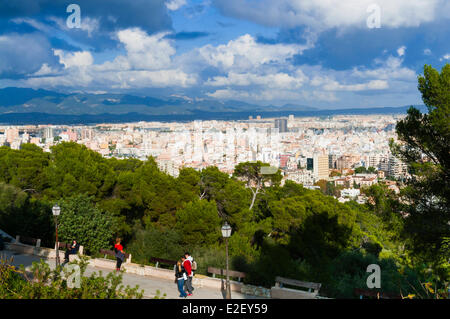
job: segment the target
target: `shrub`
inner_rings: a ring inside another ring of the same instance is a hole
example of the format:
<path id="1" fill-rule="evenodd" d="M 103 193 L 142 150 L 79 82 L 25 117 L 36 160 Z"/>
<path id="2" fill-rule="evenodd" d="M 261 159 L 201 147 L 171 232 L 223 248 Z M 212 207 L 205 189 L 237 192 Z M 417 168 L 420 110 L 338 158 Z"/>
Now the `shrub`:
<path id="1" fill-rule="evenodd" d="M 58 219 L 59 225 L 59 229 L 61 241 L 68 242 L 75 240 L 85 247 L 87 254 L 95 253 L 104 248 L 108 248 L 112 245 L 110 243 L 113 237 L 112 222 L 112 218 L 107 212 L 103 212 L 95 207 L 92 203 L 92 198 L 86 195 L 76 195 L 66 199 L 61 204 L 61 214 Z"/>
<path id="2" fill-rule="evenodd" d="M 58 270 L 51 270 L 48 264 L 41 260 L 40 263 L 34 262 L 31 269 L 32 279 L 25 271 L 23 265 L 18 269 L 11 265 L 12 260 L 0 259 L 0 299 L 140 299 L 143 295 L 143 291 L 138 291 L 139 287 L 122 286 L 122 274 L 110 273 L 103 277 L 101 272 L 95 273 L 88 277 L 83 276 L 87 267 L 87 257 L 83 256 L 79 256 L 80 260 L 69 263 L 79 266 L 80 270 L 80 288 L 70 288 L 66 279 L 71 273 L 65 268 L 58 267 Z"/>

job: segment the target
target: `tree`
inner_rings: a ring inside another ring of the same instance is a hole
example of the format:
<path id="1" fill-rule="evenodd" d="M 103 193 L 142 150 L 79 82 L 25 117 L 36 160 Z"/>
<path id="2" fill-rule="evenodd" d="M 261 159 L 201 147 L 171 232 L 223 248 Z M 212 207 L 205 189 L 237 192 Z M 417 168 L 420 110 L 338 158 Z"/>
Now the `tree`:
<path id="1" fill-rule="evenodd" d="M 152 226 L 147 226 L 145 229 L 136 225 L 133 229 L 134 237 L 129 246 L 128 250 L 133 256 L 134 263 L 140 263 L 144 264 L 148 262 L 150 256 L 154 257 L 177 260 L 186 250 L 184 244 L 182 235 L 174 229 L 163 228 L 159 228 Z"/>
<path id="2" fill-rule="evenodd" d="M 417 109 L 412 107 L 408 110 L 407 117 L 397 123 L 396 130 L 400 143 L 396 144 L 391 139 L 390 146 L 393 154 L 400 157 L 408 166 L 413 178 L 407 182 L 407 186 L 403 194 L 408 216 L 405 220 L 405 235 L 412 240 L 412 247 L 417 256 L 432 262 L 436 266 L 445 261 L 450 254 L 444 243 L 450 236 L 450 142 L 450 64 L 445 64 L 440 73 L 429 65 L 424 65 L 424 74 L 418 78 L 418 88 L 422 95 L 423 100 L 428 109 L 428 114 L 423 114 Z"/>
<path id="3" fill-rule="evenodd" d="M 341 176 L 342 176 L 342 172 L 341 174 L 338 170 L 331 170 L 330 175 L 330 177 Z"/>
<path id="4" fill-rule="evenodd" d="M 239 163 L 235 168 L 233 176 L 243 179 L 246 183 L 248 188 L 252 191 L 253 197 L 249 209 L 252 210 L 257 196 L 261 191 L 263 191 L 266 183 L 269 182 L 271 186 L 280 184 L 282 177 L 281 172 L 278 168 L 274 173 L 268 168 L 267 173 L 263 167 L 270 167 L 269 164 L 258 161 L 256 162 L 247 162 Z"/>
<path id="5" fill-rule="evenodd" d="M 367 173 L 367 171 L 365 167 L 364 166 L 360 166 L 360 167 L 355 168 L 354 173 L 357 174 Z"/>
<path id="6" fill-rule="evenodd" d="M 47 186 L 47 177 L 45 173 L 45 170 L 48 165 L 49 159 L 49 154 L 44 152 L 41 148 L 33 144 L 22 144 L 20 150 L 13 150 L 8 147 L 0 147 L 0 180 L 18 187 L 33 193 L 39 193 Z"/>
<path id="7" fill-rule="evenodd" d="M 228 174 L 221 172 L 217 167 L 211 166 L 206 168 L 201 172 L 200 177 L 199 183 L 200 187 L 200 194 L 199 198 L 202 199 L 204 198 L 210 200 L 216 198 L 220 190 L 224 188 L 229 179 Z"/>
<path id="8" fill-rule="evenodd" d="M 368 167 L 367 171 L 370 173 L 375 173 L 376 172 L 376 168 L 372 167 Z"/>
<path id="9" fill-rule="evenodd" d="M 322 193 L 325 194 L 327 193 L 327 180 L 322 179 L 318 181 L 313 185 L 315 186 L 319 186 Z"/>
<path id="10" fill-rule="evenodd" d="M 176 212 L 176 228 L 183 237 L 183 241 L 187 247 L 191 247 L 209 245 L 217 243 L 222 234 L 220 232 L 221 220 L 218 215 L 216 205 L 214 201 L 210 202 L 203 200 L 196 200 L 189 203 L 182 209 Z"/>
<path id="11" fill-rule="evenodd" d="M 52 199 L 71 196 L 76 193 L 86 193 L 89 195 L 93 195 L 98 199 L 111 192 L 114 184 L 114 178 L 112 170 L 108 164 L 108 160 L 104 158 L 98 153 L 89 149 L 85 146 L 72 142 L 64 142 L 52 147 L 50 156 L 51 164 L 46 169 L 46 174 L 49 186 L 46 191 L 47 196 Z"/>
<path id="12" fill-rule="evenodd" d="M 112 217 L 108 212 L 104 212 L 95 207 L 92 203 L 92 197 L 80 194 L 65 199 L 60 203 L 61 209 L 61 214 L 58 219 L 59 225 L 59 232 L 61 241 L 68 242 L 75 240 L 85 247 L 86 251 L 91 254 L 97 253 L 100 249 L 111 247 L 111 242 L 113 238 L 113 224 Z"/>
<path id="13" fill-rule="evenodd" d="M 52 247 L 54 235 L 54 224 L 50 208 L 47 204 L 33 199 L 28 193 L 21 190 L 16 186 L 0 183 L 0 229 L 8 233 L 13 236 L 18 235 L 41 239 L 43 246 Z"/>

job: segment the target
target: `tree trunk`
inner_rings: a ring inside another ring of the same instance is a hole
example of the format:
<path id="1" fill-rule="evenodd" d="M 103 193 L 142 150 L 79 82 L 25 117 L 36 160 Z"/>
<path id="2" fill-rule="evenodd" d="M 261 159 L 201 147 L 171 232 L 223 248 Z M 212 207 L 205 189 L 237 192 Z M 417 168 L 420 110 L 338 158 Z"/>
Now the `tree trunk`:
<path id="1" fill-rule="evenodd" d="M 252 210 L 253 207 L 256 199 L 256 197 L 259 191 L 259 190 L 258 186 L 254 192 L 252 188 L 252 190 L 253 196 L 251 204 L 249 208 L 249 210 Z"/>

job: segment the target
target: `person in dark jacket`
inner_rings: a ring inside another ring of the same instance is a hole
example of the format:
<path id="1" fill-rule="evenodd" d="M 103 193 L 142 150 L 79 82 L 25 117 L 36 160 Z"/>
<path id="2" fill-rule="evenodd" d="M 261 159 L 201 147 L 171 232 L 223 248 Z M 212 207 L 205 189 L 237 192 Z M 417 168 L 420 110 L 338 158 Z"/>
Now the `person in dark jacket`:
<path id="1" fill-rule="evenodd" d="M 116 242 L 114 248 L 116 260 L 116 271 L 119 272 L 121 267 L 121 265 L 125 258 L 125 253 L 121 244 L 121 239 L 117 237 Z"/>
<path id="2" fill-rule="evenodd" d="M 73 254 L 77 254 L 79 249 L 79 243 L 75 240 L 74 239 L 69 247 L 67 247 L 65 254 L 64 263 L 68 263 L 69 261 L 69 255 Z"/>
<path id="3" fill-rule="evenodd" d="M 186 272 L 183 266 L 182 267 L 182 262 L 179 260 L 176 265 L 175 270 L 175 280 L 177 283 L 178 289 L 180 293 L 180 298 L 186 298 L 187 296 L 186 292 L 184 290 L 184 283 L 187 278 Z"/>

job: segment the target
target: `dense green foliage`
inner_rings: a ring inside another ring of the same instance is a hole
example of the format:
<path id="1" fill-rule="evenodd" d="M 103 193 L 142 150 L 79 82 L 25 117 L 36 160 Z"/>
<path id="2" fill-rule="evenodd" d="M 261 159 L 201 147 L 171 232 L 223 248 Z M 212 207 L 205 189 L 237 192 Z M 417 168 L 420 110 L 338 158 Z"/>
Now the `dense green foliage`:
<path id="1" fill-rule="evenodd" d="M 54 230 L 53 217 L 50 212 L 51 208 L 47 203 L 34 198 L 16 186 L 0 182 L 0 229 L 4 230 L 11 234 L 41 239 L 44 246 L 52 246 L 54 236 L 53 235 Z"/>
<path id="2" fill-rule="evenodd" d="M 354 172 L 355 174 L 366 173 L 375 173 L 376 171 L 377 170 L 373 167 L 368 167 L 367 169 L 363 166 L 355 168 Z"/>
<path id="3" fill-rule="evenodd" d="M 276 174 L 260 183 L 257 195 L 247 185 L 249 180 L 240 180 L 247 172 L 229 176 L 212 166 L 200 172 L 190 168 L 182 169 L 177 179 L 160 171 L 152 158 L 144 162 L 132 159 L 106 159 L 76 143 L 62 143 L 53 147 L 50 155 L 26 145 L 20 150 L 1 149 L 0 165 L 6 168 L 14 163 L 19 168 L 30 164 L 21 162 L 21 151 L 47 161 L 32 161 L 37 167 L 28 169 L 36 173 L 21 175 L 28 170 L 8 168 L 8 175 L 3 177 L 0 196 L 0 227 L 7 232 L 37 238 L 54 238 L 54 222 L 50 207 L 56 202 L 60 203 L 59 234 L 62 241 L 78 240 L 93 255 L 101 248 L 111 248 L 115 235 L 124 238 L 125 249 L 132 253 L 134 262 L 148 265 L 150 257 L 177 259 L 186 250 L 191 251 L 199 265 L 199 272 L 205 274 L 208 266 L 225 267 L 224 244 L 219 228 L 226 219 L 234 229 L 229 242 L 233 269 L 248 272 L 246 282 L 271 287 L 276 275 L 323 283 L 322 293 L 333 297 L 350 296 L 349 287 L 361 281 L 369 262 L 388 262 L 392 271 L 411 265 L 398 235 L 404 224 L 395 212 L 398 204 L 393 194 L 381 186 L 375 186 L 366 191 L 375 204 L 359 205 L 354 202 L 342 204 L 319 191 L 311 191 L 289 180 L 281 187 Z M 358 276 L 347 279 L 348 285 L 342 288 L 343 282 L 336 279 L 336 270 L 333 266 L 339 258 L 345 258 L 349 252 L 355 252 L 367 265 L 361 268 L 362 261 L 347 271 Z M 35 191 L 27 192 L 19 189 L 25 185 Z M 1 159 L 14 157 L 16 162 L 5 162 Z M 247 167 L 253 167 L 256 163 L 249 163 Z M 399 293 L 400 286 L 396 287 L 395 292 Z"/>
<path id="4" fill-rule="evenodd" d="M 411 107 L 406 118 L 398 122 L 396 129 L 400 143 L 396 144 L 391 141 L 391 148 L 395 154 L 408 164 L 410 170 L 415 177 L 408 181 L 407 186 L 402 193 L 402 201 L 409 204 L 403 205 L 404 212 L 409 216 L 405 219 L 404 236 L 410 249 L 414 250 L 414 255 L 422 261 L 430 262 L 434 270 L 438 272 L 441 278 L 448 280 L 450 269 L 450 252 L 448 243 L 450 239 L 450 64 L 446 64 L 440 73 L 429 65 L 424 66 L 424 75 L 419 77 L 419 83 L 418 87 L 424 102 L 428 109 L 428 114 L 423 114 L 415 108 Z"/>
<path id="5" fill-rule="evenodd" d="M 79 267 L 80 271 L 80 287 L 71 287 L 68 280 L 75 270 L 69 271 L 67 267 L 52 270 L 42 259 L 40 263 L 34 262 L 28 274 L 23 267 L 18 269 L 11 265 L 11 260 L 0 259 L 0 299 L 135 299 L 139 299 L 143 297 L 143 291 L 139 291 L 139 286 L 132 288 L 128 286 L 124 287 L 122 284 L 122 274 L 110 273 L 104 277 L 101 273 L 94 273 L 88 277 L 84 275 L 87 265 L 86 257 L 81 256 L 79 261 L 75 261 L 70 263 Z"/>
<path id="6" fill-rule="evenodd" d="M 60 241 L 68 243 L 75 239 L 83 245 L 87 254 L 96 254 L 100 248 L 109 247 L 114 235 L 112 228 L 113 220 L 109 212 L 102 212 L 92 204 L 91 198 L 83 194 L 78 194 L 64 200 L 61 204 L 61 209 L 64 213 L 58 218 L 58 228 L 61 235 Z"/>

